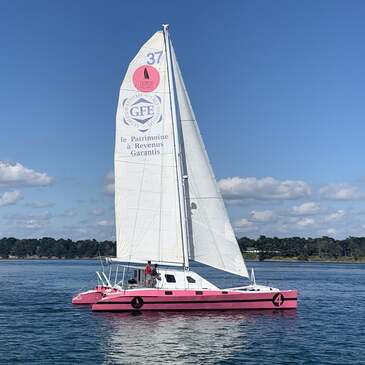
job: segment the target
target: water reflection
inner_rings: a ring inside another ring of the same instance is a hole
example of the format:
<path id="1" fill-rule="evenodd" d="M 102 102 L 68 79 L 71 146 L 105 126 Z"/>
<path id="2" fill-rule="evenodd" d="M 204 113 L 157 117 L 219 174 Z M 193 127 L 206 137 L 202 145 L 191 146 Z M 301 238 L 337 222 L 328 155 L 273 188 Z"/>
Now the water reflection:
<path id="1" fill-rule="evenodd" d="M 97 318 L 102 319 L 104 332 L 103 337 L 105 341 L 105 364 L 131 364 L 144 363 L 148 361 L 159 364 L 192 364 L 200 363 L 209 364 L 218 363 L 232 358 L 236 353 L 244 350 L 247 342 L 247 327 L 265 317 L 265 320 L 275 319 L 283 317 L 296 317 L 296 311 L 259 311 L 239 312 L 235 311 L 219 312 L 200 312 L 169 312 L 161 313 L 157 312 L 129 313 L 94 313 Z"/>

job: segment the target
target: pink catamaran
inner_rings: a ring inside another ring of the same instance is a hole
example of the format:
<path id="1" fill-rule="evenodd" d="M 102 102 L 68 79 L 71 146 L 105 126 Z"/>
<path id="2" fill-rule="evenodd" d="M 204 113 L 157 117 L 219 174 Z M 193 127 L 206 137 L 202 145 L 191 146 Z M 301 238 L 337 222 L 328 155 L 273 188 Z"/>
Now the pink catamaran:
<path id="1" fill-rule="evenodd" d="M 168 26 L 164 25 L 162 30 L 154 34 L 143 46 L 130 64 L 120 90 L 116 122 L 115 159 L 115 207 L 117 250 L 115 279 L 113 283 L 104 272 L 98 273 L 99 285 L 94 289 L 76 295 L 71 302 L 75 304 L 92 304 L 92 311 L 197 310 L 258 309 L 292 309 L 297 307 L 297 290 L 284 290 L 256 284 L 253 271 L 250 278 L 247 270 L 226 211 L 223 199 L 217 185 L 187 92 L 169 35 Z M 192 260 L 249 280 L 249 285 L 231 288 L 219 288 L 191 269 L 189 264 Z M 148 260 L 159 265 L 159 276 L 151 281 L 146 280 L 144 266 Z"/>

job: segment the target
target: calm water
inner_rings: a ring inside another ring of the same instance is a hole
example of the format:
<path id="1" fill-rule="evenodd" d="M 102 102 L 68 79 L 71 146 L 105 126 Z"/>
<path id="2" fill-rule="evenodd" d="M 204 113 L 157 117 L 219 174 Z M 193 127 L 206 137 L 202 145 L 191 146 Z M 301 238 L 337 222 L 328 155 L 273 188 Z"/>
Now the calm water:
<path id="1" fill-rule="evenodd" d="M 268 311 L 256 312 L 209 312 L 121 314 L 92 313 L 88 308 L 73 307 L 70 303 L 72 295 L 80 290 L 94 286 L 94 273 L 99 267 L 97 261 L 0 261 L 0 275 L 2 290 L 0 301 L 0 364 L 20 363 L 29 364 L 163 364 L 257 364 L 261 363 L 276 364 L 356 364 L 365 363 L 365 288 L 364 283 L 365 265 L 290 263 L 248 263 L 256 269 L 257 282 L 273 284 L 282 288 L 297 288 L 300 292 L 299 309 L 293 312 Z M 228 286 L 237 284 L 231 279 L 222 280 L 215 272 L 215 283 Z"/>

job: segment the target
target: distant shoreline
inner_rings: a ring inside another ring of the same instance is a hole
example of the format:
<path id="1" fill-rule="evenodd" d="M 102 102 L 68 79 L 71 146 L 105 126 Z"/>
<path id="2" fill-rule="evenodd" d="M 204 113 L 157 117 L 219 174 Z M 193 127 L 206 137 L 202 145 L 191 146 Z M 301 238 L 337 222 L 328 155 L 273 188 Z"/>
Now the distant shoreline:
<path id="1" fill-rule="evenodd" d="M 75 257 L 71 258 L 61 257 L 62 258 L 56 257 L 12 257 L 4 258 L 0 257 L 0 261 L 5 260 L 9 261 L 24 260 L 30 260 L 28 261 L 35 260 L 50 260 L 54 261 L 59 260 L 100 260 L 100 257 Z M 101 257 L 101 259 L 105 259 L 108 257 Z"/>
<path id="2" fill-rule="evenodd" d="M 311 238 L 294 237 L 290 238 L 282 238 L 261 236 L 256 239 L 242 237 L 237 239 L 240 250 L 245 260 L 279 262 L 313 262 L 336 263 L 365 263 L 365 237 L 351 237 L 341 240 L 337 240 L 329 237 Z M 111 258 L 116 256 L 117 247 L 115 241 L 97 241 L 93 239 L 74 241 L 70 239 L 55 239 L 50 237 L 22 239 L 11 237 L 0 238 L 0 255 L 1 259 L 19 260 L 23 259 L 30 260 L 48 260 L 71 259 L 90 260 L 102 258 Z"/>
<path id="3" fill-rule="evenodd" d="M 291 263 L 295 262 L 304 263 L 332 263 L 351 264 L 365 264 L 365 259 L 355 260 L 341 260 L 321 259 L 315 259 L 301 260 L 296 258 L 292 258 L 280 259 L 270 258 L 272 259 L 266 259 L 263 261 L 268 262 L 284 262 Z M 261 261 L 257 259 L 258 260 L 245 260 L 248 261 Z"/>
<path id="4" fill-rule="evenodd" d="M 295 257 L 291 258 L 289 257 L 283 258 L 279 257 L 277 258 L 273 257 L 273 258 L 262 260 L 261 261 L 257 258 L 245 258 L 245 262 L 272 262 L 295 263 L 328 263 L 351 264 L 365 264 L 365 259 L 353 260 L 355 259 L 342 259 L 336 260 L 315 258 L 311 259 L 309 258 L 306 260 L 299 259 Z M 92 260 L 99 261 L 100 257 L 79 257 L 70 258 L 62 257 L 63 258 L 55 257 L 15 257 L 13 256 L 8 258 L 0 258 L 0 262 L 3 261 L 16 261 L 25 260 L 30 261 L 43 260 L 41 261 L 49 260 L 53 261 L 60 260 Z M 108 257 L 101 257 L 102 260 Z"/>
<path id="5" fill-rule="evenodd" d="M 309 257 L 307 259 L 303 259 L 296 257 L 274 257 L 276 256 L 269 258 L 260 261 L 258 257 L 244 257 L 246 262 L 247 261 L 251 261 L 256 262 L 262 261 L 271 262 L 285 262 L 290 263 L 294 262 L 307 263 L 305 262 L 312 263 L 348 263 L 352 264 L 355 263 L 364 264 L 365 262 L 365 258 L 361 258 L 356 260 L 353 258 L 344 258 L 344 257 L 337 259 L 325 258 L 321 258 L 317 256 Z"/>

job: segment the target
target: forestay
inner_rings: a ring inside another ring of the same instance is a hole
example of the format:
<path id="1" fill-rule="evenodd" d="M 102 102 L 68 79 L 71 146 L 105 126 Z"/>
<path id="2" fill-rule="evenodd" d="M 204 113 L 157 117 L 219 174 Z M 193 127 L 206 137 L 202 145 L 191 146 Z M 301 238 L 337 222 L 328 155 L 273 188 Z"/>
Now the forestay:
<path id="1" fill-rule="evenodd" d="M 188 179 L 188 189 L 186 193 L 187 205 L 190 209 L 190 258 L 197 261 L 240 276 L 248 277 L 248 273 L 227 214 L 223 199 L 217 185 L 208 157 L 184 83 L 174 51 L 172 49 L 173 66 L 178 106 L 182 131 L 182 142 L 184 147 Z"/>
<path id="2" fill-rule="evenodd" d="M 165 263 L 183 264 L 183 250 L 174 141 L 169 89 L 167 75 L 167 64 L 163 31 L 155 34 L 140 50 L 129 66 L 120 90 L 116 122 L 115 165 L 115 199 L 117 254 L 117 260 L 129 262 L 145 262 L 149 260 Z"/>

